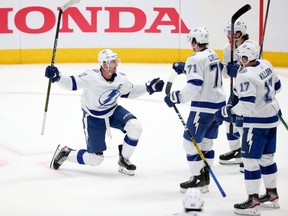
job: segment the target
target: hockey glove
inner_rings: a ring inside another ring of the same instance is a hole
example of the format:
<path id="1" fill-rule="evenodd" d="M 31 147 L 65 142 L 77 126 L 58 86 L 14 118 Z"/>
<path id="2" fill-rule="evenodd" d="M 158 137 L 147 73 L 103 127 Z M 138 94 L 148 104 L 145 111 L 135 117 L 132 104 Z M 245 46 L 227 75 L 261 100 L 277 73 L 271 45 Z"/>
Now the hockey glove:
<path id="1" fill-rule="evenodd" d="M 175 104 L 179 104 L 180 103 L 179 96 L 180 91 L 178 90 L 179 91 L 174 91 L 171 93 L 165 96 L 164 100 L 166 104 L 170 107 L 171 107 Z"/>
<path id="2" fill-rule="evenodd" d="M 45 76 L 53 81 L 52 82 L 52 83 L 56 82 L 60 80 L 60 76 L 58 68 L 54 66 L 48 66 L 46 67 Z"/>
<path id="3" fill-rule="evenodd" d="M 146 82 L 146 87 L 147 91 L 150 95 L 154 93 L 155 92 L 161 92 L 163 88 L 164 84 L 164 81 L 162 80 L 159 79 L 161 78 L 154 78 L 153 80 Z"/>
<path id="4" fill-rule="evenodd" d="M 231 77 L 232 77 L 236 78 L 238 70 L 240 66 L 237 62 L 238 61 L 235 61 L 231 63 L 229 62 L 226 67 L 227 69 L 227 74 Z"/>
<path id="5" fill-rule="evenodd" d="M 185 64 L 184 62 L 174 62 L 172 66 L 172 67 L 178 75 L 186 72 L 184 70 Z"/>
<path id="6" fill-rule="evenodd" d="M 224 106 L 215 113 L 215 119 L 219 126 L 220 125 L 221 125 L 225 119 L 229 117 L 230 115 L 231 117 L 231 110 L 232 106 L 229 104 L 225 106 Z"/>

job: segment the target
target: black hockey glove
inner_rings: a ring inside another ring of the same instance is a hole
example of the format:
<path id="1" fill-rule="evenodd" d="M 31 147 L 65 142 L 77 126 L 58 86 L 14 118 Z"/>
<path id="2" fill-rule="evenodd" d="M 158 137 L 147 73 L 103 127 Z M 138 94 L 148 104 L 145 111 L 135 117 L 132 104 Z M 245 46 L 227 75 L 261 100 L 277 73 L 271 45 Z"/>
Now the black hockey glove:
<path id="1" fill-rule="evenodd" d="M 185 64 L 185 62 L 174 62 L 172 66 L 172 67 L 178 75 L 186 72 L 184 70 Z"/>
<path id="2" fill-rule="evenodd" d="M 240 66 L 237 61 L 233 61 L 233 63 L 231 63 L 229 62 L 226 67 L 227 69 L 227 74 L 231 77 L 232 77 L 236 78 L 238 70 Z"/>
<path id="3" fill-rule="evenodd" d="M 174 91 L 171 93 L 165 96 L 164 100 L 166 104 L 170 107 L 171 107 L 175 104 L 179 104 L 180 103 L 179 96 L 180 91 L 178 90 L 179 91 Z"/>
<path id="4" fill-rule="evenodd" d="M 224 106 L 217 111 L 216 111 L 215 115 L 215 119 L 219 126 L 220 125 L 221 125 L 225 119 L 227 119 L 230 115 L 231 117 L 231 110 L 232 106 L 229 104 L 225 106 Z"/>
<path id="5" fill-rule="evenodd" d="M 160 78 L 154 78 L 153 80 L 146 82 L 146 85 L 145 83 L 147 91 L 150 95 L 154 93 L 155 92 L 161 92 L 163 90 L 164 82 L 163 80 L 160 80 Z"/>
<path id="6" fill-rule="evenodd" d="M 56 82 L 60 80 L 60 76 L 58 68 L 54 66 L 50 66 L 50 65 L 46 67 L 45 74 L 46 77 L 52 80 L 52 83 Z"/>

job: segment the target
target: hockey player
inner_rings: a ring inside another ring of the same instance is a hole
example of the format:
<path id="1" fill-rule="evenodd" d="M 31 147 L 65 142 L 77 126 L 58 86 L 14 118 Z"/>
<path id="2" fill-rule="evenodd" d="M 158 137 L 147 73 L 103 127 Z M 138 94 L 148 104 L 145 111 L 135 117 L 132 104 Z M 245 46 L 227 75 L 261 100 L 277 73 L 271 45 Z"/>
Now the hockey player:
<path id="1" fill-rule="evenodd" d="M 190 113 L 187 122 L 187 126 L 195 139 L 208 162 L 211 167 L 214 159 L 213 140 L 217 138 L 219 126 L 215 120 L 214 115 L 217 110 L 226 104 L 226 99 L 222 83 L 222 78 L 219 59 L 214 50 L 208 48 L 209 34 L 206 28 L 202 27 L 198 27 L 191 30 L 188 36 L 188 40 L 195 52 L 194 55 L 187 58 L 184 69 L 186 74 L 187 84 L 183 89 L 174 91 L 163 99 L 170 108 L 175 104 L 191 102 Z M 183 145 L 192 176 L 189 180 L 180 184 L 180 189 L 183 193 L 189 188 L 199 187 L 202 192 L 207 192 L 210 181 L 209 170 L 205 167 L 203 162 L 190 138 L 189 134 L 185 131 L 183 136 L 184 138 Z"/>
<path id="2" fill-rule="evenodd" d="M 234 48 L 233 57 L 234 63 L 237 62 L 236 55 L 236 48 L 240 46 L 245 41 L 249 39 L 249 35 L 247 32 L 247 28 L 244 22 L 240 18 L 234 22 L 234 42 L 231 36 L 231 22 L 226 26 L 225 31 L 229 42 L 225 46 L 223 53 L 224 58 L 223 59 L 223 68 L 222 72 L 224 77 L 227 78 L 233 77 L 234 79 L 237 75 L 237 71 L 233 73 L 227 73 L 227 67 L 230 68 L 231 54 L 231 43 L 234 43 Z M 224 165 L 229 164 L 240 164 L 240 167 L 242 167 L 241 152 L 240 135 L 233 123 L 233 134 L 230 134 L 229 127 L 230 126 L 229 119 L 225 119 L 226 134 L 230 149 L 230 151 L 219 156 L 219 163 Z M 238 102 L 238 98 L 234 95 L 232 96 L 232 106 Z"/>
<path id="3" fill-rule="evenodd" d="M 189 188 L 185 193 L 183 198 L 183 202 L 184 212 L 178 213 L 176 213 L 170 216 L 213 216 L 212 214 L 206 213 L 204 211 L 204 201 L 202 197 L 202 194 L 200 190 L 196 188 Z"/>
<path id="4" fill-rule="evenodd" d="M 219 156 L 219 163 L 224 165 L 227 164 L 240 164 L 240 167 L 243 167 L 241 156 L 240 139 L 240 135 L 235 126 L 235 124 L 233 128 L 233 134 L 230 134 L 229 127 L 229 119 L 226 119 L 225 123 L 226 127 L 228 143 L 229 143 L 230 151 Z M 227 73 L 227 67 L 230 68 L 231 54 L 231 43 L 233 43 L 231 36 L 231 22 L 225 27 L 225 31 L 229 42 L 225 46 L 223 53 L 224 58 L 221 67 L 223 76 L 226 78 L 232 77 L 236 77 L 237 72 L 233 72 L 235 74 Z M 244 22 L 239 18 L 234 24 L 234 33 L 235 31 L 234 37 L 235 43 L 234 50 L 239 46 L 245 41 L 249 39 L 249 35 L 247 32 L 247 28 Z M 172 67 L 177 74 L 185 73 L 184 66 L 185 68 L 185 62 L 175 62 Z M 232 103 L 237 103 L 237 97 L 233 96 Z M 233 58 L 235 62 L 237 62 L 235 52 Z"/>
<path id="5" fill-rule="evenodd" d="M 100 69 L 89 69 L 77 76 L 68 76 L 60 75 L 57 67 L 49 66 L 46 69 L 45 76 L 55 82 L 60 86 L 65 89 L 74 91 L 79 89 L 83 89 L 81 100 L 81 105 L 83 113 L 83 126 L 86 139 L 87 149 L 74 150 L 66 146 L 62 147 L 58 146 L 52 159 L 50 167 L 54 169 L 58 169 L 66 159 L 74 163 L 91 165 L 92 166 L 99 165 L 104 161 L 104 156 L 103 152 L 106 150 L 105 133 L 110 133 L 110 127 L 121 130 L 125 135 L 123 142 L 119 147 L 119 172 L 130 175 L 134 175 L 136 168 L 129 160 L 136 147 L 142 131 L 142 126 L 135 116 L 117 103 L 118 97 L 129 98 L 134 98 L 143 95 L 147 92 L 151 94 L 162 91 L 164 83 L 160 78 L 156 78 L 148 82 L 144 85 L 134 85 L 129 82 L 125 74 L 117 71 L 118 61 L 118 55 L 113 51 L 109 49 L 105 49 L 99 52 L 98 59 L 100 65 Z"/>
<path id="6" fill-rule="evenodd" d="M 274 95 L 279 92 L 281 87 L 281 83 L 277 76 L 273 71 L 272 65 L 267 60 L 259 60 L 259 46 L 254 42 L 250 40 L 238 47 L 236 53 L 243 69 L 238 74 L 235 80 L 235 87 L 239 102 L 234 106 L 228 105 L 216 112 L 216 118 L 218 122 L 232 114 L 236 114 L 236 125 L 242 132 L 242 142 L 241 149 L 244 166 L 244 176 L 248 200 L 234 205 L 234 213 L 244 215 L 259 215 L 258 206 L 261 205 L 275 208 L 279 208 L 277 189 L 277 166 L 274 160 L 274 154 L 276 150 L 276 140 L 278 120 L 278 114 L 280 110 L 279 105 Z M 265 194 L 259 197 L 261 178 L 262 177 L 266 190 Z M 234 65 L 229 70 L 238 71 L 238 66 Z"/>

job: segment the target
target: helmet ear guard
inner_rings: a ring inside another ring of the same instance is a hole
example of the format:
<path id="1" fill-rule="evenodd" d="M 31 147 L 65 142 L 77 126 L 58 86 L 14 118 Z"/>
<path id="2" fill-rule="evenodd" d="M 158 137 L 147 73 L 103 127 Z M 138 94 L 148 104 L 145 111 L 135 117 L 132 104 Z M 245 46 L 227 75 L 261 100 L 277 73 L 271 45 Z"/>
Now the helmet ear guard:
<path id="1" fill-rule="evenodd" d="M 192 42 L 194 37 L 195 39 L 197 44 L 208 44 L 209 42 L 209 34 L 206 28 L 204 27 L 198 27 L 194 28 L 190 31 L 188 36 L 187 37 L 188 42 Z"/>

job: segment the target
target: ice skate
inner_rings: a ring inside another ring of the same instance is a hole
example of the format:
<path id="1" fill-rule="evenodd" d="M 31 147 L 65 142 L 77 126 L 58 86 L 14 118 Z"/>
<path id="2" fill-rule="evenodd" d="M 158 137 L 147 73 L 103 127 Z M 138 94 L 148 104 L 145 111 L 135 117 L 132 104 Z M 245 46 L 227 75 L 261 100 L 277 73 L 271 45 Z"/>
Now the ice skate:
<path id="1" fill-rule="evenodd" d="M 122 154 L 122 145 L 120 145 L 118 146 L 119 152 L 119 158 L 118 162 L 119 166 L 119 172 L 127 175 L 133 176 L 135 174 L 136 166 L 129 161 L 129 159 L 124 158 Z"/>
<path id="2" fill-rule="evenodd" d="M 223 165 L 231 165 L 240 164 L 242 162 L 241 155 L 241 148 L 238 148 L 240 149 L 230 151 L 219 156 L 219 163 Z"/>
<path id="3" fill-rule="evenodd" d="M 200 175 L 196 176 L 191 176 L 189 180 L 184 182 L 180 184 L 180 191 L 184 193 L 185 192 L 186 192 L 188 188 L 197 188 L 203 193 L 209 192 L 209 188 L 208 186 L 210 182 L 210 176 L 208 170 L 208 169 L 204 171 L 204 168 L 203 168 L 200 173 Z"/>
<path id="4" fill-rule="evenodd" d="M 260 206 L 262 207 L 269 208 L 280 208 L 280 206 L 278 202 L 279 197 L 277 191 L 277 189 L 275 188 L 273 189 L 266 189 L 266 193 L 265 194 L 260 196 L 259 198 L 260 202 Z"/>
<path id="5" fill-rule="evenodd" d="M 52 159 L 50 163 L 50 168 L 57 169 L 55 170 L 59 169 L 59 168 L 67 158 L 71 151 L 73 151 L 74 150 L 66 146 L 62 148 L 60 148 L 60 145 L 58 145 Z"/>
<path id="6" fill-rule="evenodd" d="M 252 194 L 254 195 L 249 195 L 248 200 L 244 201 L 245 202 L 239 203 L 234 205 L 234 213 L 238 215 L 258 216 L 260 216 L 260 212 L 259 212 L 258 208 L 260 205 L 259 197 L 258 194 Z"/>

